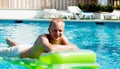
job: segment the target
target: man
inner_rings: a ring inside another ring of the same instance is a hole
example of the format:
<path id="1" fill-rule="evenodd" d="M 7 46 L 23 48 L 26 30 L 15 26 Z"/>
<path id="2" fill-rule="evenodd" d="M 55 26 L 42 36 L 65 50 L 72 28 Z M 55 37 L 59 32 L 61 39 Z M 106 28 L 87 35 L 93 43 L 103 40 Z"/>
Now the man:
<path id="1" fill-rule="evenodd" d="M 64 33 L 64 28 L 65 24 L 64 21 L 58 18 L 54 18 L 50 23 L 49 28 L 48 27 L 49 34 L 44 34 L 39 36 L 36 40 L 33 46 L 25 47 L 24 45 L 24 47 L 15 43 L 8 39 L 7 38 L 7 42 L 11 45 L 13 45 L 13 50 L 17 51 L 18 52 L 14 55 L 18 54 L 17 55 L 20 53 L 20 57 L 23 58 L 40 58 L 38 57 L 42 54 L 40 53 L 49 52 L 53 52 L 65 50 L 78 50 L 78 48 L 74 45 L 70 44 L 68 40 L 66 38 L 63 33 Z"/>

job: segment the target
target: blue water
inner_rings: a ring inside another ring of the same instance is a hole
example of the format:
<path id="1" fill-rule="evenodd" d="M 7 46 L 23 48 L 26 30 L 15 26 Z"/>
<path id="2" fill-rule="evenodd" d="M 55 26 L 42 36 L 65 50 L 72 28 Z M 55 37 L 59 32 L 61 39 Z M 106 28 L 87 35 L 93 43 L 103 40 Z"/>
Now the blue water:
<path id="1" fill-rule="evenodd" d="M 65 26 L 65 31 L 64 33 L 67 37 L 70 42 L 76 44 L 79 48 L 84 49 L 89 49 L 95 51 L 95 52 L 97 55 L 97 63 L 99 63 L 101 67 L 99 68 L 102 69 L 120 69 L 120 22 L 102 22 L 96 21 L 98 22 L 92 21 L 65 21 L 66 25 Z M 23 23 L 15 23 L 15 21 L 13 20 L 0 20 L 0 45 L 1 47 L 5 47 L 9 45 L 6 44 L 5 38 L 11 38 L 12 40 L 22 44 L 33 44 L 38 35 L 46 33 L 48 33 L 48 31 L 49 21 L 47 20 L 48 21 L 43 20 L 39 21 L 28 20 L 24 20 Z M 0 61 L 0 69 L 26 69 L 25 67 L 9 63 L 10 62 L 4 61 Z M 20 22 L 22 21 L 18 21 L 16 22 Z"/>

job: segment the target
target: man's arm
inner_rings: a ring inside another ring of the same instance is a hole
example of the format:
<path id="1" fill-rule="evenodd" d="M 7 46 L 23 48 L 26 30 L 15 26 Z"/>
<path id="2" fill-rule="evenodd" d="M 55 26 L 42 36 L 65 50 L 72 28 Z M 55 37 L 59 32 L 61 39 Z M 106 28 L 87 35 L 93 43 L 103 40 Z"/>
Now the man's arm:
<path id="1" fill-rule="evenodd" d="M 42 35 L 38 37 L 35 43 L 35 45 L 40 46 L 41 46 L 47 51 L 51 52 L 65 50 L 78 50 L 77 46 L 70 44 L 66 38 L 63 39 L 63 44 L 59 45 L 54 45 L 50 43 L 46 35 Z"/>

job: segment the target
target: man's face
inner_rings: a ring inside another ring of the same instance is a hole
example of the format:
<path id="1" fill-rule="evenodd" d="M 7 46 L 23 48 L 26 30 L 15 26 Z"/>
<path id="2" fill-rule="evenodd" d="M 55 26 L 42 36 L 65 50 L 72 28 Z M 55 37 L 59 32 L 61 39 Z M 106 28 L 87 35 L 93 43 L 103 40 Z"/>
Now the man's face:
<path id="1" fill-rule="evenodd" d="M 59 23 L 61 22 L 57 23 L 52 23 L 51 27 L 49 29 L 49 34 L 51 35 L 52 39 L 57 40 L 63 35 L 64 29 L 64 23 Z"/>

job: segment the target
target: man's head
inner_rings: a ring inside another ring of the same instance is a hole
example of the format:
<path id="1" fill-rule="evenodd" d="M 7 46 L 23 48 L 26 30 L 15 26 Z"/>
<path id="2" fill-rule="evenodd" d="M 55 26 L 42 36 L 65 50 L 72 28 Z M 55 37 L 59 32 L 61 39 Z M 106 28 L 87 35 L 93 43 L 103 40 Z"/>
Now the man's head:
<path id="1" fill-rule="evenodd" d="M 49 27 L 49 30 L 48 28 L 50 36 L 55 40 L 57 40 L 62 36 L 64 31 L 64 27 L 65 25 L 63 20 L 58 18 L 55 18 L 51 20 Z"/>

